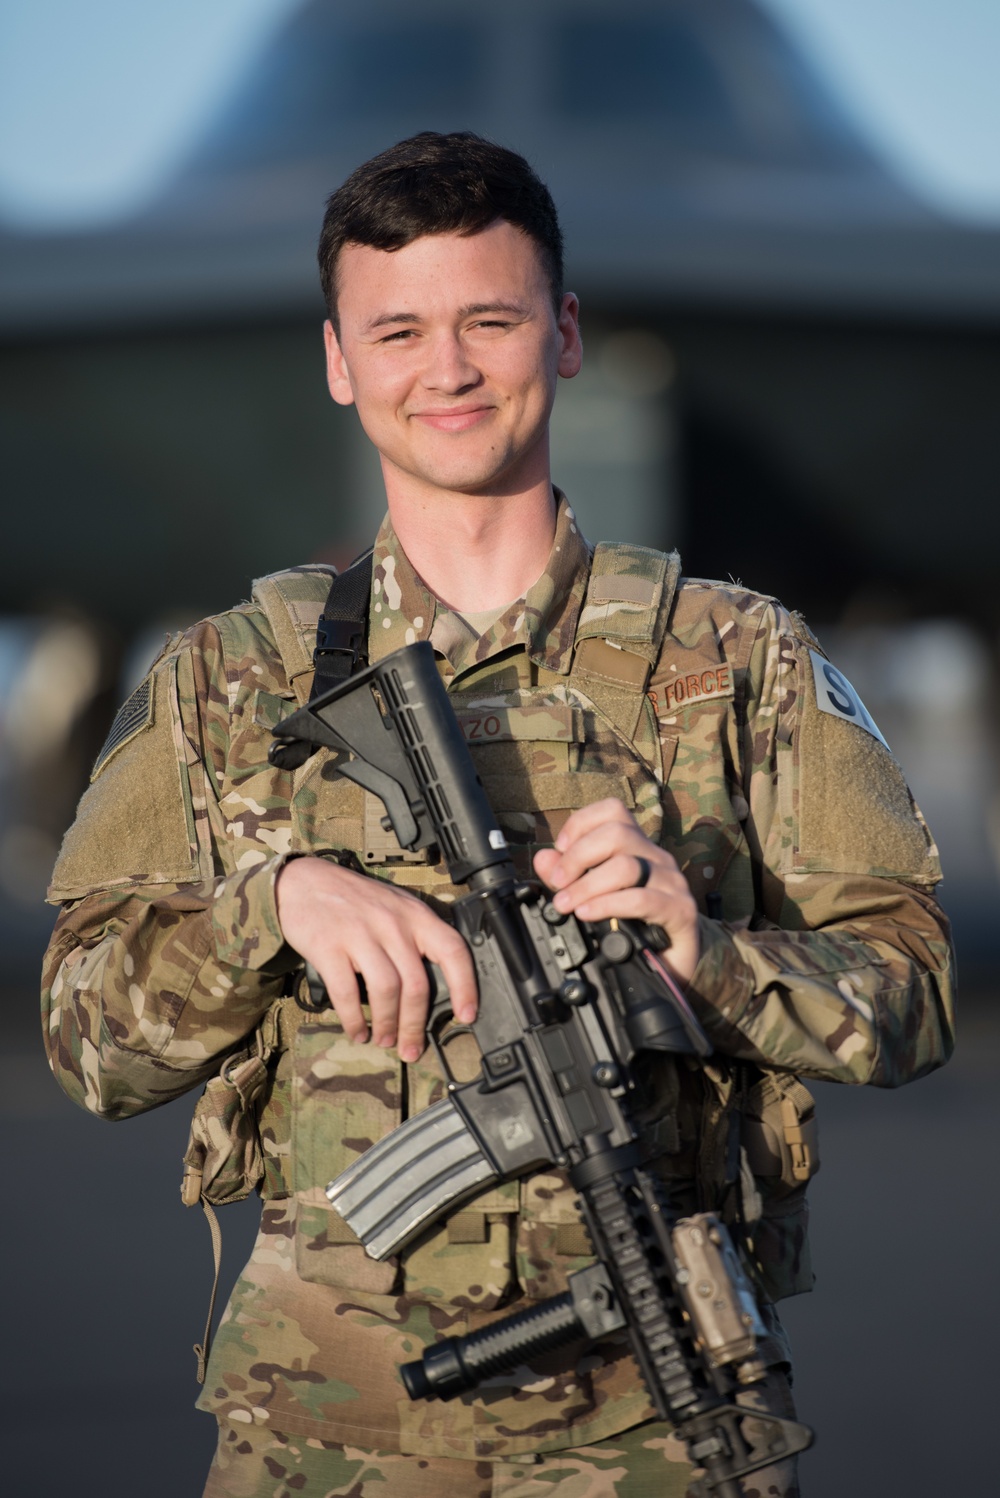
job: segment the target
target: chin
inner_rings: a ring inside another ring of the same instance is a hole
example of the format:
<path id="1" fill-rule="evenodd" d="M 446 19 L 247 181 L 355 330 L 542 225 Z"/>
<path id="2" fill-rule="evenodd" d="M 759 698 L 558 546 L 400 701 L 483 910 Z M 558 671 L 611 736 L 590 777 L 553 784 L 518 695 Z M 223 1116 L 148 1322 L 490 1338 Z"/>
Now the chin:
<path id="1" fill-rule="evenodd" d="M 435 468 L 425 468 L 416 474 L 424 481 L 442 490 L 473 495 L 487 492 L 510 481 L 511 474 L 507 464 L 497 466 L 496 462 L 488 464 L 472 464 Z"/>

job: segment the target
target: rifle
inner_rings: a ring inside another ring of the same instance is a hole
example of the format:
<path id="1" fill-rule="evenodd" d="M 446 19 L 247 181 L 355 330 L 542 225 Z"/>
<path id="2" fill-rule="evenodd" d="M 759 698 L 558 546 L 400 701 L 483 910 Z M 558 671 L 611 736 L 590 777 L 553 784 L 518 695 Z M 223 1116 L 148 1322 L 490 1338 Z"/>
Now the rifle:
<path id="1" fill-rule="evenodd" d="M 276 727 L 269 757 L 279 768 L 294 769 L 321 745 L 338 752 L 337 771 L 378 796 L 402 848 L 439 850 L 454 883 L 469 887 L 450 910 L 474 960 L 481 1003 L 472 1026 L 454 1025 L 444 977 L 434 965 L 428 1034 L 448 1082 L 445 1098 L 404 1122 L 329 1185 L 326 1194 L 374 1260 L 394 1254 L 470 1196 L 503 1181 L 555 1166 L 566 1171 L 596 1255 L 595 1264 L 570 1276 L 568 1291 L 464 1337 L 441 1340 L 399 1371 L 410 1398 L 453 1398 L 551 1348 L 624 1330 L 657 1414 L 672 1424 L 701 1475 L 690 1492 L 740 1498 L 739 1478 L 808 1447 L 813 1432 L 802 1424 L 737 1405 L 735 1392 L 766 1377 L 756 1341 L 764 1332 L 755 1296 L 724 1223 L 710 1211 L 680 1218 L 645 1159 L 635 1111 L 637 1056 L 650 1051 L 706 1059 L 713 1047 L 659 956 L 667 941 L 660 928 L 625 920 L 585 923 L 556 911 L 540 882 L 519 879 L 437 670 L 430 644 L 404 647 L 320 695 Z M 447 1040 L 470 1030 L 481 1052 L 481 1073 L 472 1081 L 457 1081 L 448 1065 Z M 310 1007 L 325 1008 L 329 1001 L 318 974 L 307 969 Z M 756 1441 L 747 1441 L 741 1422 L 751 1417 Z"/>

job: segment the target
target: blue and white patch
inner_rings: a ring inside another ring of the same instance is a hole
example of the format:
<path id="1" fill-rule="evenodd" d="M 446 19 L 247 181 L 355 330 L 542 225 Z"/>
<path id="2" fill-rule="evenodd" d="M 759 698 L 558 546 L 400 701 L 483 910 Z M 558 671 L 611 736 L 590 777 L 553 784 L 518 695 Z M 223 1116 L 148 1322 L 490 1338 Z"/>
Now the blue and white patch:
<path id="1" fill-rule="evenodd" d="M 810 649 L 809 654 L 812 665 L 817 707 L 822 711 L 845 721 L 851 722 L 864 729 L 888 749 L 886 741 L 854 688 L 844 675 L 819 653 Z"/>

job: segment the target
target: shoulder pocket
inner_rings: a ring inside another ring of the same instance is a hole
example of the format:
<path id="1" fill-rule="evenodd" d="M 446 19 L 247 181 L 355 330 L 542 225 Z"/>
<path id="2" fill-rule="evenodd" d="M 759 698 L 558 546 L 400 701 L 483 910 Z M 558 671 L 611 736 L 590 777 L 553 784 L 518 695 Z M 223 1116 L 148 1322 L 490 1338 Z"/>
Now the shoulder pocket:
<path id="1" fill-rule="evenodd" d="M 798 795 L 791 802 L 792 817 L 797 823 L 797 846 L 793 849 L 794 872 L 860 874 L 906 880 L 933 887 L 942 877 L 937 852 L 900 768 L 850 683 L 814 650 L 799 648 L 797 720 L 794 730 L 794 785 Z"/>
<path id="2" fill-rule="evenodd" d="M 78 898 L 98 889 L 125 884 L 191 883 L 202 877 L 178 700 L 176 657 L 164 661 L 121 708 L 95 767 L 92 783 L 82 798 L 75 821 L 65 836 L 47 897 L 54 902 Z"/>

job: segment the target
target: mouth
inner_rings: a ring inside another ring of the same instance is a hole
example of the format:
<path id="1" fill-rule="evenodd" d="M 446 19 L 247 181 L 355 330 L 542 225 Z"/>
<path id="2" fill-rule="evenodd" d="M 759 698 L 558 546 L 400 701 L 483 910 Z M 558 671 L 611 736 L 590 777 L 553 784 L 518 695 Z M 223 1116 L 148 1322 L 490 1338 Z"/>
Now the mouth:
<path id="1" fill-rule="evenodd" d="M 463 432 L 476 426 L 488 418 L 495 409 L 492 405 L 478 404 L 474 406 L 465 406 L 439 410 L 418 411 L 411 413 L 411 419 L 438 431 L 452 433 Z"/>

